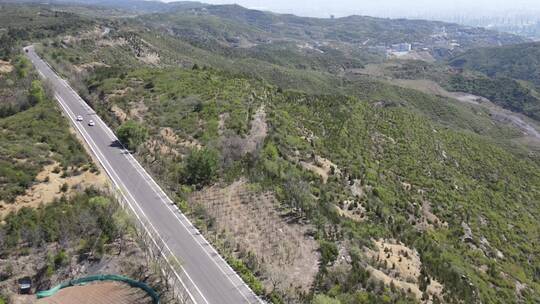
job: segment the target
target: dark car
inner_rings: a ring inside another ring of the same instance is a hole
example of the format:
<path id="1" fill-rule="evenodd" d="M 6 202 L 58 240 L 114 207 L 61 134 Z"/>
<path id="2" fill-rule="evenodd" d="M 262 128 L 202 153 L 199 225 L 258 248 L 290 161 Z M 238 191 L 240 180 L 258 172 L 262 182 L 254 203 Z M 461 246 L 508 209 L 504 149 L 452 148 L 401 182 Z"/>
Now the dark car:
<path id="1" fill-rule="evenodd" d="M 18 280 L 19 288 L 19 293 L 22 294 L 30 294 L 31 292 L 31 282 L 32 282 L 30 277 L 23 277 Z"/>

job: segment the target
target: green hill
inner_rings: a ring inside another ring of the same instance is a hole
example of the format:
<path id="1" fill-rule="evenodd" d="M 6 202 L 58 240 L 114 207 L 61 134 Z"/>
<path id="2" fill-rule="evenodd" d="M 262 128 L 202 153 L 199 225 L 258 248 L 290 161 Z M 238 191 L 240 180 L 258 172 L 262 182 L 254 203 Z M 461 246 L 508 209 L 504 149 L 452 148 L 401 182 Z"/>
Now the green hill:
<path id="1" fill-rule="evenodd" d="M 372 303 L 378 303 L 386 297 L 414 302 L 414 297 L 404 292 L 371 286 L 367 269 L 379 266 L 362 256 L 371 239 L 398 239 L 419 251 L 424 276 L 435 279 L 445 285 L 444 302 L 517 303 L 514 285 L 517 280 L 530 286 L 524 297 L 534 302 L 539 298 L 537 261 L 523 263 L 527 258 L 536 256 L 539 249 L 532 241 L 537 237 L 537 225 L 540 173 L 537 162 L 519 158 L 491 141 L 469 131 L 460 131 L 440 125 L 397 104 L 377 106 L 358 98 L 335 95 L 317 95 L 289 92 L 280 93 L 276 88 L 266 87 L 259 82 L 214 71 L 145 68 L 131 71 L 121 79 L 114 77 L 91 82 L 95 88 L 94 103 L 113 125 L 119 123 L 108 107 L 112 105 L 120 106 L 127 114 L 134 105 L 133 100 L 143 100 L 146 110 L 142 119 L 155 140 L 169 146 L 159 134 L 165 128 L 171 128 L 181 142 L 195 140 L 205 147 L 215 150 L 223 161 L 217 170 L 219 179 L 234 180 L 243 176 L 255 187 L 275 193 L 279 201 L 278 209 L 306 220 L 314 226 L 316 239 L 343 248 L 353 256 L 352 268 L 335 267 L 333 257 L 322 264 L 313 292 L 324 293 L 345 303 L 355 303 L 356 299 L 369 295 Z M 184 158 L 146 146 L 138 150 L 138 155 L 170 191 L 179 197 L 178 202 L 185 212 L 199 219 L 202 230 L 212 235 L 212 218 L 184 201 L 197 187 L 183 179 Z M 246 157 L 230 155 L 224 144 L 227 137 L 220 136 L 219 122 L 224 112 L 230 117 L 225 122 L 226 133 L 247 135 L 253 113 L 263 104 L 268 118 L 269 132 L 262 147 Z M 313 162 L 313 154 L 331 160 L 336 169 L 323 184 L 319 175 L 302 166 L 302 162 Z M 433 214 L 448 225 L 420 231 L 416 223 L 423 217 L 421 206 L 424 201 L 430 202 Z M 356 220 L 343 215 L 339 209 L 348 199 L 365 209 L 365 220 Z M 131 87 L 129 95 L 112 99 L 107 103 L 98 100 L 99 95 L 111 96 L 117 89 Z M 363 194 L 356 198 L 348 186 L 352 180 L 361 181 Z M 473 239 L 471 245 L 464 241 L 464 225 L 473 230 Z M 443 100 L 426 99 L 424 106 L 432 105 L 434 109 L 445 105 Z M 275 290 L 274 297 L 296 297 L 290 292 Z M 189 153 L 189 147 L 173 145 L 179 153 Z M 264 266 L 253 266 L 252 271 L 265 275 Z M 403 183 L 413 185 L 413 190 L 404 189 Z M 149 83 L 154 84 L 152 91 L 145 90 Z M 488 267 L 488 272 L 478 272 L 478 268 Z M 395 92 L 403 97 L 406 91 Z M 312 141 L 305 139 L 312 132 Z"/>
<path id="2" fill-rule="evenodd" d="M 518 131 L 493 121 L 485 109 L 367 77 L 344 77 L 344 71 L 385 60 L 369 50 L 357 47 L 368 39 L 375 45 L 415 40 L 431 43 L 433 33 L 442 23 L 360 17 L 317 19 L 267 13 L 229 5 L 198 7 L 136 17 L 95 19 L 77 34 L 41 38 L 38 52 L 75 87 L 114 130 L 142 125 L 149 138 L 131 142 L 134 154 L 181 208 L 254 289 L 272 303 L 516 303 L 540 302 L 540 223 L 540 165 L 533 151 L 512 145 Z M 447 25 L 448 36 L 462 38 L 466 47 L 512 43 L 516 37 L 478 29 Z M 461 75 L 444 66 L 408 66 L 420 74 L 435 70 L 446 84 Z M 500 99 L 517 97 L 495 85 L 453 81 L 458 88 L 500 92 Z M 316 256 L 311 277 L 294 269 L 294 262 L 307 256 Z M 26 130 L 26 124 L 16 119 L 22 112 L 6 117 L 5 129 L 12 123 Z M 243 227 L 254 227 L 260 232 L 236 233 Z M 292 277 L 290 285 L 279 284 Z M 516 100 L 521 106 L 529 100 Z"/>
<path id="3" fill-rule="evenodd" d="M 535 84 L 536 86 L 540 86 L 540 43 L 526 43 L 501 47 L 497 47 L 474 49 L 468 51 L 450 60 L 450 64 L 455 67 L 470 69 L 484 73 L 489 77 L 505 77 L 528 81 Z"/>

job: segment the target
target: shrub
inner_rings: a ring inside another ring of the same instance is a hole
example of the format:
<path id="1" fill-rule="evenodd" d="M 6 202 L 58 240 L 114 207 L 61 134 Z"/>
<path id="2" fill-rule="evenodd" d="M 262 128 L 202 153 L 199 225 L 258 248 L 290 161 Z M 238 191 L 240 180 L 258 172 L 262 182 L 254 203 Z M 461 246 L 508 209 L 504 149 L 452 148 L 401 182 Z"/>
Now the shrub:
<path id="1" fill-rule="evenodd" d="M 44 90 L 41 82 L 37 80 L 33 80 L 35 81 L 32 81 L 31 86 L 29 92 L 29 98 L 28 98 L 31 105 L 35 105 L 36 104 L 44 101 L 45 99 L 45 92 Z"/>
<path id="2" fill-rule="evenodd" d="M 148 136 L 148 131 L 145 127 L 134 121 L 128 121 L 123 124 L 117 129 L 117 134 L 120 141 L 124 144 L 130 149 L 135 150 L 137 146 L 138 146 L 144 142 Z"/>
<path id="3" fill-rule="evenodd" d="M 232 257 L 227 260 L 231 266 L 240 276 L 253 291 L 255 293 L 258 295 L 264 294 L 264 287 L 262 283 L 256 277 L 252 272 L 241 260 Z"/>
<path id="4" fill-rule="evenodd" d="M 219 158 L 216 151 L 207 149 L 203 149 L 199 150 L 193 150 L 188 156 L 185 164 L 182 168 L 182 177 L 184 182 L 190 185 L 204 186 L 212 182 L 216 175 L 218 168 L 218 162 Z"/>
<path id="5" fill-rule="evenodd" d="M 338 249 L 335 243 L 327 241 L 322 240 L 321 242 L 320 240 L 320 245 L 321 261 L 322 265 L 327 265 L 333 263 L 336 259 L 338 255 Z"/>
<path id="6" fill-rule="evenodd" d="M 341 302 L 339 300 L 329 297 L 325 295 L 316 295 L 314 298 L 312 303 L 315 304 L 340 304 Z"/>
<path id="7" fill-rule="evenodd" d="M 65 251 L 62 249 L 55 255 L 54 260 L 55 269 L 59 269 L 60 267 L 65 265 L 68 261 L 68 257 Z"/>

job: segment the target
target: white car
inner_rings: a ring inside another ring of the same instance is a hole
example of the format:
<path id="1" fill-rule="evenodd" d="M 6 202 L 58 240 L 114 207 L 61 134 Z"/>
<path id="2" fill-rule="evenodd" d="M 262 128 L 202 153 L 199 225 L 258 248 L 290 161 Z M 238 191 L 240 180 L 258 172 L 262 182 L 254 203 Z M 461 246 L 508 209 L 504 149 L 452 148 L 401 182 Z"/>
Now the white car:
<path id="1" fill-rule="evenodd" d="M 92 120 L 91 119 L 88 123 L 89 126 L 95 126 L 95 122 Z"/>
<path id="2" fill-rule="evenodd" d="M 80 115 L 79 114 L 76 118 L 76 120 L 80 122 L 83 121 L 83 117 Z"/>

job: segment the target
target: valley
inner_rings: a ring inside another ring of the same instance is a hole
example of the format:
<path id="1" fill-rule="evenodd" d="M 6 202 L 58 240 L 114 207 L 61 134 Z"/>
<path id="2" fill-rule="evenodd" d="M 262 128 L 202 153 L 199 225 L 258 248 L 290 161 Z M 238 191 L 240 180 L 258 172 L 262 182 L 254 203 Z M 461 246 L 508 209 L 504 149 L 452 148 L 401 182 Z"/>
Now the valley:
<path id="1" fill-rule="evenodd" d="M 540 187 L 540 93 L 535 76 L 533 55 L 510 60 L 511 52 L 535 53 L 537 45 L 519 36 L 440 22 L 358 16 L 329 19 L 301 17 L 249 9 L 236 5 L 215 5 L 187 2 L 169 3 L 145 2 L 132 9 L 122 1 L 88 3 L 55 1 L 52 5 L 1 4 L 0 41 L 10 41 L 0 46 L 0 218 L 0 258 L 22 264 L 29 259 L 50 270 L 49 286 L 66 278 L 67 263 L 42 263 L 38 245 L 46 243 L 53 257 L 62 250 L 72 260 L 79 259 L 91 242 L 93 260 L 82 262 L 91 274 L 105 269 L 143 279 L 146 275 L 167 303 L 242 303 L 263 301 L 270 303 L 534 303 L 540 300 L 540 249 L 539 245 Z M 45 241 L 33 241 L 21 221 L 33 229 L 51 226 L 58 211 L 64 209 L 76 235 L 46 234 Z M 156 253 L 145 243 L 140 223 L 164 244 Z M 84 114 L 77 138 L 66 120 Z M 193 295 L 191 302 L 174 291 L 182 281 Z M 0 295 L 6 295 L 5 283 L 14 281 L 14 274 L 0 277 Z M 153 268 L 151 261 L 159 256 L 179 263 L 160 263 Z M 173 284 L 155 268 L 181 278 Z M 123 213 L 119 206 L 126 201 L 136 212 Z M 394 56 L 401 44 L 411 45 L 404 55 Z M 79 211 L 90 224 L 72 218 Z M 112 226 L 93 227 L 94 221 Z M 25 56 L 33 58 L 37 73 Z M 123 189 L 115 195 L 111 184 Z M 95 120 L 96 126 L 87 126 L 87 119 Z M 28 54 L 21 48 L 33 45 Z M 53 74 L 66 79 L 69 86 Z M 50 64 L 52 71 L 38 57 Z"/>

